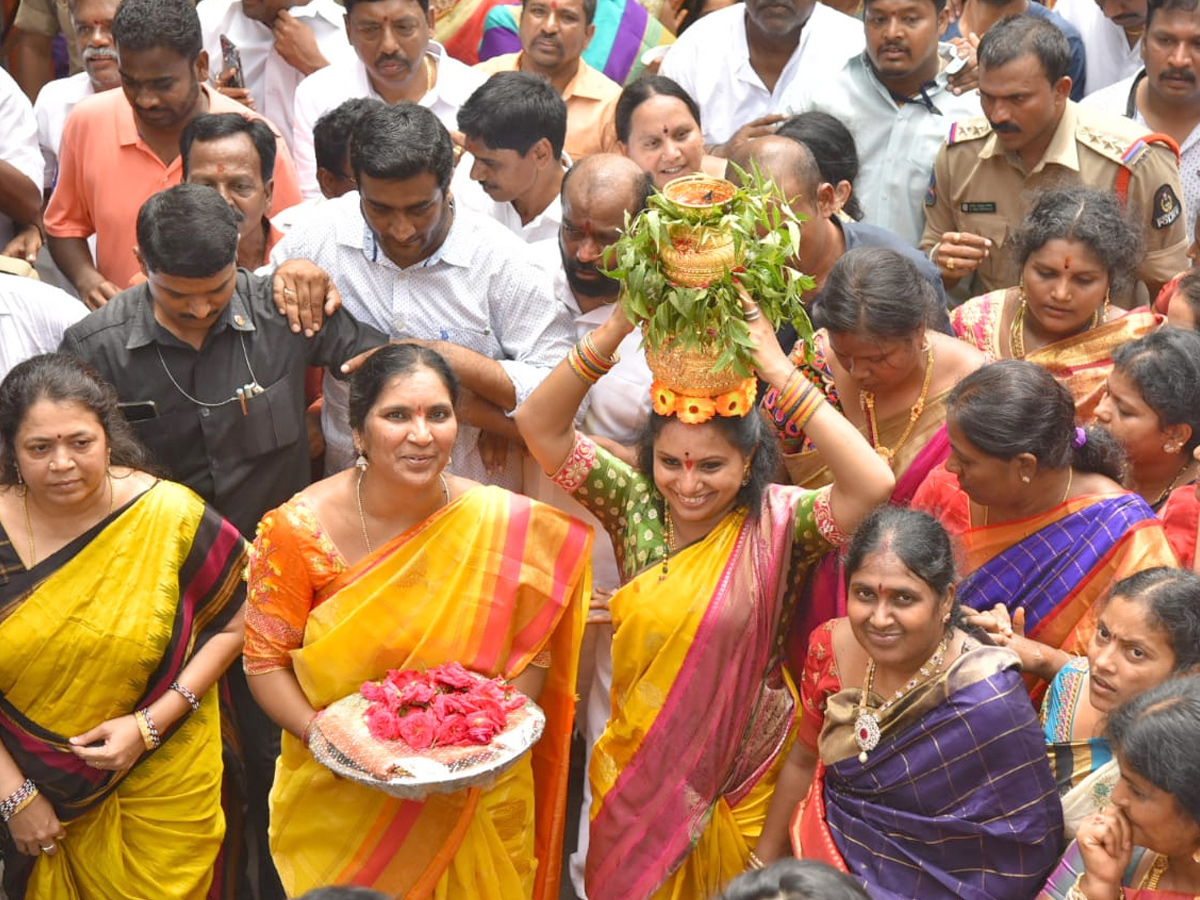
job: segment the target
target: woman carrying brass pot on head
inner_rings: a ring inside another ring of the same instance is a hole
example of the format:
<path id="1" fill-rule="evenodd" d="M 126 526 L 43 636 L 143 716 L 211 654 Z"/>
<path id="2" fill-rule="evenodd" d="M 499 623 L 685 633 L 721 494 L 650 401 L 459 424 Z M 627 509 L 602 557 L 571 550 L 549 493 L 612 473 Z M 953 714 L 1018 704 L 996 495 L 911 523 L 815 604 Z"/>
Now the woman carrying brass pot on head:
<path id="1" fill-rule="evenodd" d="M 772 484 L 778 445 L 753 403 L 753 389 L 728 392 L 722 399 L 688 398 L 656 384 L 656 404 L 641 446 L 641 471 L 624 464 L 574 429 L 573 418 L 589 387 L 612 366 L 615 349 L 633 327 L 621 308 L 579 344 L 519 408 L 515 417 L 526 443 L 545 471 L 598 516 L 614 539 L 625 584 L 613 597 L 613 713 L 594 750 L 589 773 L 593 798 L 586 881 L 589 900 L 688 900 L 713 896 L 749 863 L 775 780 L 794 736 L 797 693 L 780 660 L 785 597 L 789 581 L 838 543 L 895 485 L 890 469 L 858 432 L 791 364 L 754 300 L 741 293 L 756 375 L 781 393 L 775 416 L 828 450 L 833 483 L 816 490 Z"/>

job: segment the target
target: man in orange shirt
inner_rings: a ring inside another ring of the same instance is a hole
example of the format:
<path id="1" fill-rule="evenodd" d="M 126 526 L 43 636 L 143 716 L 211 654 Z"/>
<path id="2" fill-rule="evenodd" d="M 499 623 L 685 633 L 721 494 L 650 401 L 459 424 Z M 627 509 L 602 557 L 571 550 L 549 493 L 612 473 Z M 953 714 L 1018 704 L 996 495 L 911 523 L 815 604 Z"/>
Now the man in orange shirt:
<path id="1" fill-rule="evenodd" d="M 148 197 L 181 181 L 180 132 L 196 116 L 205 112 L 236 112 L 253 117 L 253 113 L 203 84 L 209 68 L 198 17 L 191 0 L 123 0 L 112 24 L 123 90 L 102 93 L 80 103 L 67 120 L 60 149 L 58 181 L 45 215 L 45 227 L 54 261 L 75 286 L 84 302 L 95 310 L 127 285 L 139 271 L 134 252 L 137 212 Z M 272 213 L 296 204 L 300 198 L 295 169 L 285 143 L 277 134 Z M 85 239 L 94 233 L 97 237 L 96 260 L 92 258 Z"/>
<path id="2" fill-rule="evenodd" d="M 582 60 L 581 55 L 588 45 L 595 30 L 596 0 L 523 0 L 519 26 L 522 52 L 494 57 L 475 66 L 489 75 L 505 71 L 526 71 L 544 78 L 562 95 L 567 107 L 568 123 L 564 150 L 573 161 L 610 148 L 615 141 L 614 110 L 622 87 Z"/>

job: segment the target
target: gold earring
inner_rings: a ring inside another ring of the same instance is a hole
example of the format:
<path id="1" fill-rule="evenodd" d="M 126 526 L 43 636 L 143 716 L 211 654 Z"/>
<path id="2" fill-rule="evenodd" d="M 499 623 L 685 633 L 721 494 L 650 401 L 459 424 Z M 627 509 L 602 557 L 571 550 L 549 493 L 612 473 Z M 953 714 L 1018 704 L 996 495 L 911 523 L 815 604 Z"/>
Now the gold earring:
<path id="1" fill-rule="evenodd" d="M 24 484 L 20 469 L 14 463 L 14 467 L 16 474 L 16 479 L 18 487 Z"/>
<path id="2" fill-rule="evenodd" d="M 1031 483 L 1031 477 L 1028 475 L 1021 475 L 1021 479 L 1023 483 L 1027 484 Z"/>

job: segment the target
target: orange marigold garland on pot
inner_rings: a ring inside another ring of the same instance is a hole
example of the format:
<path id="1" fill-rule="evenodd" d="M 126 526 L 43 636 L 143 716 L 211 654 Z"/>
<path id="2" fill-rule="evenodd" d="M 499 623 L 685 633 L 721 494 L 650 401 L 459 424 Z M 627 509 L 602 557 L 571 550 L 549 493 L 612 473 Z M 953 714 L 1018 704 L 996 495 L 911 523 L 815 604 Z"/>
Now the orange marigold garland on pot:
<path id="1" fill-rule="evenodd" d="M 707 421 L 715 415 L 744 416 L 754 408 L 757 391 L 751 352 L 752 342 L 734 280 L 747 290 L 774 328 L 789 320 L 807 347 L 813 330 L 800 298 L 815 282 L 789 265 L 800 249 L 800 219 L 775 193 L 774 185 L 757 173 L 738 172 L 744 187 L 705 175 L 692 175 L 670 181 L 636 218 L 627 219 L 625 232 L 615 246 L 615 264 L 607 273 L 624 283 L 621 301 L 630 320 L 641 326 L 647 362 L 654 376 L 652 395 L 654 411 L 692 425 Z"/>

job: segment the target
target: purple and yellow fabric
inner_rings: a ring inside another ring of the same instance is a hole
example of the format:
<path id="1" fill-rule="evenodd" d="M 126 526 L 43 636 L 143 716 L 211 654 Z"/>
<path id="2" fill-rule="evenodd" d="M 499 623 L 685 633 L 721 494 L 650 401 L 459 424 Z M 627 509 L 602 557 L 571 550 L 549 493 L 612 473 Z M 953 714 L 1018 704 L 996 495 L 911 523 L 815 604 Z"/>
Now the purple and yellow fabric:
<path id="1" fill-rule="evenodd" d="M 640 58 L 648 50 L 673 43 L 676 38 L 636 0 L 598 0 L 594 23 L 596 31 L 581 57 L 590 65 L 620 85 L 627 84 L 641 75 L 644 68 Z M 519 52 L 521 48 L 518 31 L 521 4 L 498 3 L 490 6 L 482 21 L 482 30 L 477 47 L 478 62 L 502 54 Z"/>
<path id="2" fill-rule="evenodd" d="M 1010 650 L 968 642 L 961 655 L 941 673 L 910 692 L 879 716 L 881 739 L 863 764 L 855 738 L 860 688 L 842 689 L 828 699 L 819 742 L 820 764 L 810 792 L 792 826 L 793 847 L 802 858 L 823 860 L 862 881 L 874 900 L 1027 900 L 1057 862 L 1062 830 L 1061 812 L 1040 729 L 1019 672 L 1019 661 Z M 884 699 L 877 696 L 872 705 L 878 710 Z"/>

